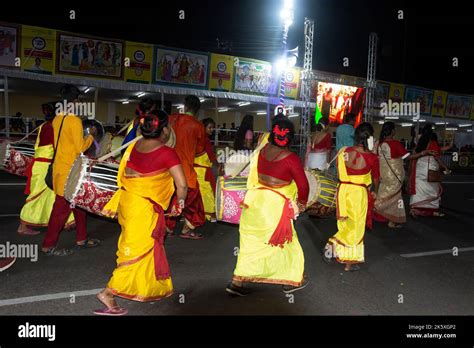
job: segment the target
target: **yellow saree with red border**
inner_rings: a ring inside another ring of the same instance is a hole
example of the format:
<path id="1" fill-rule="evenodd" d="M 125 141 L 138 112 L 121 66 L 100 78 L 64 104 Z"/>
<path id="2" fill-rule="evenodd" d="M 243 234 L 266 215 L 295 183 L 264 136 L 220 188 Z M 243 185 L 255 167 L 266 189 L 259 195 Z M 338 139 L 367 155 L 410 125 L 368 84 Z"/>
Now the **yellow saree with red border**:
<path id="1" fill-rule="evenodd" d="M 28 168 L 28 180 L 26 189 L 28 196 L 24 205 L 20 213 L 20 221 L 30 226 L 46 227 L 48 224 L 56 196 L 54 192 L 46 185 L 45 178 L 52 160 L 54 153 L 53 144 L 49 145 L 39 146 L 41 132 L 43 126 L 40 127 L 35 145 L 35 155 L 30 168 Z M 74 218 L 71 212 L 66 224 L 66 228 L 74 223 Z"/>
<path id="2" fill-rule="evenodd" d="M 364 237 L 369 203 L 368 192 L 368 188 L 372 181 L 370 172 L 362 175 L 348 175 L 347 172 L 345 162 L 346 157 L 345 152 L 345 147 L 339 151 L 337 159 L 338 170 L 340 183 L 337 192 L 337 220 L 338 231 L 334 236 L 329 239 L 328 244 L 333 246 L 334 256 L 338 262 L 347 264 L 364 263 Z"/>
<path id="3" fill-rule="evenodd" d="M 209 158 L 208 154 L 205 152 L 195 157 L 194 168 L 197 174 L 197 178 L 202 199 L 206 218 L 209 221 L 215 219 L 215 196 L 214 191 L 211 185 L 214 184 L 210 181 L 206 181 L 206 172 L 212 168 L 212 163 Z"/>
<path id="4" fill-rule="evenodd" d="M 116 296 L 141 302 L 152 301 L 171 296 L 173 292 L 173 287 L 164 249 L 164 233 L 157 238 L 155 234 L 157 227 L 163 232 L 165 227 L 163 211 L 167 209 L 171 198 L 174 192 L 174 181 L 168 170 L 155 174 L 153 173 L 145 176 L 128 176 L 125 172 L 126 163 L 135 144 L 131 144 L 127 149 L 121 161 L 117 179 L 119 189 L 108 204 L 104 208 L 104 212 L 109 216 L 115 216 L 118 212 L 118 220 L 121 227 L 121 234 L 118 242 L 117 261 L 117 266 L 107 286 Z M 158 269 L 158 264 L 162 264 L 168 270 L 164 271 Z"/>
<path id="5" fill-rule="evenodd" d="M 297 188 L 295 183 L 277 188 L 266 187 L 258 182 L 258 174 L 257 169 L 259 150 L 251 160 L 247 186 L 248 190 L 244 199 L 239 231 L 240 235 L 240 245 L 236 268 L 234 272 L 233 279 L 237 281 L 288 285 L 297 286 L 303 284 L 304 266 L 304 255 L 293 225 L 293 220 L 288 216 L 284 216 L 288 206 L 291 202 L 296 200 Z M 287 223 L 291 229 L 291 240 L 287 240 L 283 245 L 277 246 L 271 244 L 276 230 L 283 219 L 288 219 Z M 263 147 L 269 140 L 265 137 L 260 146 Z"/>

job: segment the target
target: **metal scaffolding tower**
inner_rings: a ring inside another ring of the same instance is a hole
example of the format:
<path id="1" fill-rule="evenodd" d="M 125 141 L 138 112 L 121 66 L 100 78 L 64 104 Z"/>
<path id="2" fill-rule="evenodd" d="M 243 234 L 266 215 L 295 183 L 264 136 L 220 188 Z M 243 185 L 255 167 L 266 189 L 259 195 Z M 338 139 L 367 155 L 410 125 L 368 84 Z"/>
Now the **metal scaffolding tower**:
<path id="1" fill-rule="evenodd" d="M 369 38 L 368 62 L 367 71 L 366 94 L 365 107 L 365 121 L 369 122 L 373 122 L 373 106 L 375 93 L 376 83 L 376 66 L 377 48 L 377 44 L 378 38 L 376 33 L 370 33 Z"/>
<path id="2" fill-rule="evenodd" d="M 304 104 L 300 119 L 300 138 L 301 142 L 300 153 L 303 159 L 305 153 L 308 139 L 310 135 L 311 127 L 310 117 L 311 112 L 310 108 L 311 90 L 312 83 L 314 79 L 312 71 L 313 50 L 314 30 L 314 20 L 305 17 L 304 24 L 304 33 L 305 37 L 304 50 L 304 59 L 302 75 L 302 99 Z"/>

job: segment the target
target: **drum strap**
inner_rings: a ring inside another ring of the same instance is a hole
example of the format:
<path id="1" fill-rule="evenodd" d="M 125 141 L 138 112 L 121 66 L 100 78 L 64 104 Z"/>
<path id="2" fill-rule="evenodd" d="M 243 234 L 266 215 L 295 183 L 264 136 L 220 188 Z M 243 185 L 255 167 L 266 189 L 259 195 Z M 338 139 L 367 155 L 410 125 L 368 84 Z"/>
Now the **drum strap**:
<path id="1" fill-rule="evenodd" d="M 55 159 L 56 153 L 58 151 L 56 151 L 59 144 L 61 133 L 64 121 L 67 116 L 63 116 L 63 119 L 62 119 L 58 135 L 58 139 L 56 144 L 55 144 L 53 157 L 51 161 L 51 164 L 53 164 Z"/>

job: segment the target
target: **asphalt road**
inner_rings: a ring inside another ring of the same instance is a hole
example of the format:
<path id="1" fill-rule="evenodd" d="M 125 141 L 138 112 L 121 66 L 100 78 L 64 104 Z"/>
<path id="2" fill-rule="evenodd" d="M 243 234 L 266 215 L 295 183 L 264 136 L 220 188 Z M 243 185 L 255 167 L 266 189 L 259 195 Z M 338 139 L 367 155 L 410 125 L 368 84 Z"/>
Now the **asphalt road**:
<path id="1" fill-rule="evenodd" d="M 444 186 L 443 207 L 447 215 L 442 218 L 428 218 L 410 219 L 403 229 L 392 230 L 380 223 L 375 223 L 375 229 L 366 233 L 365 243 L 366 261 L 360 272 L 346 273 L 339 264 L 326 265 L 321 258 L 322 249 L 328 238 L 336 232 L 336 218 L 319 219 L 305 218 L 298 220 L 296 227 L 305 255 L 306 272 L 311 280 L 307 289 L 294 293 L 294 298 L 285 296 L 280 286 L 259 284 L 250 286 L 253 294 L 244 298 L 230 298 L 224 290 L 235 266 L 234 248 L 238 246 L 238 227 L 222 223 L 208 223 L 202 228 L 205 238 L 199 241 L 167 238 L 166 245 L 175 291 L 174 296 L 152 303 L 139 303 L 118 299 L 119 303 L 128 308 L 130 314 L 139 315 L 449 315 L 474 315 L 474 303 L 472 296 L 474 289 L 474 176 L 452 176 Z M 102 243 L 98 248 L 81 251 L 64 258 L 40 256 L 36 262 L 26 259 L 18 259 L 14 266 L 0 274 L 0 315 L 92 315 L 93 310 L 101 307 L 93 294 L 107 283 L 115 266 L 116 246 L 120 231 L 119 224 L 89 215 L 88 228 L 90 236 L 101 239 Z M 40 245 L 44 235 L 25 237 L 17 235 L 18 216 L 24 200 L 24 179 L 0 172 L 0 244 L 10 243 Z M 74 231 L 61 233 L 60 247 L 72 247 L 74 243 Z M 460 250 L 456 257 L 453 253 L 417 254 L 451 249 L 455 247 Z M 15 299 L 21 304 L 13 304 Z"/>

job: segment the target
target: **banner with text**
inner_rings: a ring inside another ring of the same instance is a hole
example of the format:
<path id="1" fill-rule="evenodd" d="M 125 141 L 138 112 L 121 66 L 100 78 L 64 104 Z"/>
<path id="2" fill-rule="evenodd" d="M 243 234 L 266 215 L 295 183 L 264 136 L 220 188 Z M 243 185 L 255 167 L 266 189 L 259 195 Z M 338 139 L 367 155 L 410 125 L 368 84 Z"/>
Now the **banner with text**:
<path id="1" fill-rule="evenodd" d="M 22 25 L 22 35 L 21 45 L 22 49 L 21 62 L 22 70 L 29 72 L 51 75 L 54 74 L 56 53 L 56 34 L 55 30 L 45 28 Z"/>
<path id="2" fill-rule="evenodd" d="M 233 79 L 234 75 L 234 57 L 226 55 L 218 54 L 211 54 L 211 60 L 209 72 L 209 89 L 216 91 L 224 91 L 229 92 L 232 88 Z"/>
<path id="3" fill-rule="evenodd" d="M 125 74 L 125 79 L 127 82 L 146 83 L 150 83 L 152 75 L 153 53 L 153 45 L 134 42 L 127 41 L 125 47 L 125 60 L 129 59 L 129 66 L 124 66 Z"/>

